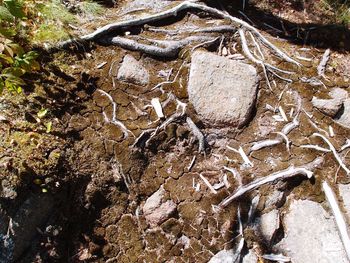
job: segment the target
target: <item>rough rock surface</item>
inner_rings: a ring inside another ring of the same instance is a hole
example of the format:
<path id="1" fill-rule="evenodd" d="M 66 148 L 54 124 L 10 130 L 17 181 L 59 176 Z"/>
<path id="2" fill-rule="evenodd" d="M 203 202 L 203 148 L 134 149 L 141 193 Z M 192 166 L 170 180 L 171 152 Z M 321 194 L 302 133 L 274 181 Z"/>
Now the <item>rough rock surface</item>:
<path id="1" fill-rule="evenodd" d="M 163 0 L 134 0 L 126 3 L 126 5 L 121 8 L 121 12 L 124 13 L 134 12 L 139 11 L 152 10 L 153 12 L 156 11 L 164 10 L 165 7 L 172 3 L 171 1 Z"/>
<path id="2" fill-rule="evenodd" d="M 128 54 L 124 58 L 121 67 L 120 67 L 118 72 L 117 79 L 123 81 L 138 85 L 145 86 L 149 83 L 149 74 L 147 70 L 142 64 L 141 62 L 137 60 L 132 56 Z"/>
<path id="3" fill-rule="evenodd" d="M 348 217 L 349 223 L 350 221 L 350 184 L 345 185 L 341 184 L 339 184 L 339 191 L 340 195 L 342 198 L 344 207 L 346 211 Z"/>
<path id="4" fill-rule="evenodd" d="M 276 209 L 262 215 L 259 221 L 259 227 L 262 235 L 266 241 L 270 242 L 274 235 L 277 230 L 279 229 L 280 225 L 280 219 L 278 209 L 277 211 Z"/>
<path id="5" fill-rule="evenodd" d="M 167 202 L 162 202 L 163 197 L 164 198 L 165 191 L 162 186 L 161 188 L 147 199 L 143 207 L 143 212 L 148 223 L 153 227 L 154 227 L 160 224 L 170 217 L 176 210 L 177 207 L 175 203 L 171 200 L 165 201 Z"/>
<path id="6" fill-rule="evenodd" d="M 197 51 L 192 56 L 188 87 L 189 100 L 193 105 L 196 111 L 205 123 L 212 125 L 221 126 L 225 124 L 230 124 L 236 126 L 242 126 L 248 121 L 254 107 L 255 103 L 259 79 L 257 73 L 256 69 L 252 66 L 239 61 L 236 61 L 207 52 Z"/>
<path id="7" fill-rule="evenodd" d="M 307 200 L 294 200 L 290 206 L 290 210 L 284 219 L 285 231 L 285 237 L 281 242 L 277 244 L 277 248 L 281 249 L 285 255 L 291 257 L 294 263 L 316 262 L 329 263 L 335 262 L 342 263 L 348 262 L 335 222 L 332 216 L 324 210 L 320 204 Z"/>
<path id="8" fill-rule="evenodd" d="M 243 257 L 242 262 L 243 263 L 254 263 L 258 262 L 258 259 L 255 253 L 251 250 L 249 250 L 248 254 Z"/>
<path id="9" fill-rule="evenodd" d="M 219 252 L 212 257 L 208 263 L 229 263 L 234 262 L 234 260 L 236 257 L 233 249 L 229 250 L 223 250 Z"/>
<path id="10" fill-rule="evenodd" d="M 350 128 L 350 99 L 346 99 L 343 104 L 344 106 L 344 110 L 340 117 L 338 118 L 337 122 L 341 125 L 345 127 Z"/>
<path id="11" fill-rule="evenodd" d="M 329 94 L 333 99 L 337 99 L 343 101 L 348 98 L 348 92 L 346 90 L 339 88 L 336 88 L 332 89 L 329 93 Z"/>
<path id="12" fill-rule="evenodd" d="M 319 99 L 315 97 L 313 97 L 312 102 L 313 106 L 326 115 L 333 117 L 338 113 L 342 106 L 342 100 L 338 99 Z"/>

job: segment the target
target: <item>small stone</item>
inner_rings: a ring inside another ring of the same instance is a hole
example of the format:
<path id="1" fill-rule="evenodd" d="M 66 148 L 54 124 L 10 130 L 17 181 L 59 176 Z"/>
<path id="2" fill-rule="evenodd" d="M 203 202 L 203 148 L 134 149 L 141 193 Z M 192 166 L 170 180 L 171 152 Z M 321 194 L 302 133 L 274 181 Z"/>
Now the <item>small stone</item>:
<path id="1" fill-rule="evenodd" d="M 274 236 L 276 232 L 280 227 L 280 222 L 279 211 L 275 209 L 267 213 L 263 214 L 259 220 L 259 227 L 261 232 L 263 236 L 266 241 L 270 242 Z"/>
<path id="2" fill-rule="evenodd" d="M 208 263 L 230 263 L 234 262 L 234 261 L 236 257 L 233 249 L 229 249 L 231 250 L 223 250 L 214 255 L 209 261 Z"/>
<path id="3" fill-rule="evenodd" d="M 335 262 L 340 263 L 344 263 L 348 262 L 346 253 L 344 251 L 342 242 L 339 235 L 338 230 L 333 217 L 329 213 L 325 211 L 319 203 L 314 202 L 307 200 L 293 200 L 289 209 L 289 213 L 284 217 L 285 237 L 274 247 L 286 256 L 291 257 L 293 263 L 297 263 L 314 262 L 331 263 Z"/>
<path id="4" fill-rule="evenodd" d="M 165 192 L 165 191 L 162 186 L 161 188 L 147 199 L 144 206 L 143 207 L 143 212 L 145 216 L 147 222 L 153 227 L 160 225 L 162 223 L 168 219 L 169 219 L 172 214 L 176 211 L 177 207 L 175 203 L 171 200 L 164 202 L 162 200 L 164 196 Z"/>
<path id="5" fill-rule="evenodd" d="M 141 62 L 136 60 L 134 57 L 128 54 L 124 58 L 121 67 L 120 67 L 117 75 L 117 79 L 121 81 L 127 82 L 138 85 L 142 86 L 146 86 L 149 82 L 149 74 L 146 68 L 143 66 Z"/>
<path id="6" fill-rule="evenodd" d="M 248 254 L 243 257 L 242 262 L 243 263 L 254 263 L 258 262 L 258 259 L 255 253 L 253 252 L 255 251 L 249 250 Z"/>
<path id="7" fill-rule="evenodd" d="M 204 123 L 214 126 L 223 126 L 229 124 L 233 126 L 242 126 L 248 122 L 255 104 L 259 78 L 256 70 L 253 66 L 239 61 L 235 61 L 212 53 L 201 51 L 196 51 L 192 56 L 188 87 L 189 100 Z"/>
<path id="8" fill-rule="evenodd" d="M 346 99 L 343 104 L 344 105 L 344 109 L 342 114 L 341 115 L 336 121 L 341 125 L 347 128 L 350 128 L 350 99 Z"/>
<path id="9" fill-rule="evenodd" d="M 338 99 L 319 99 L 315 97 L 313 97 L 312 102 L 313 106 L 326 115 L 333 117 L 338 113 L 342 106 L 342 100 Z"/>
<path id="10" fill-rule="evenodd" d="M 333 99 L 337 99 L 342 101 L 342 102 L 346 99 L 348 98 L 348 92 L 346 90 L 339 88 L 336 88 L 332 89 L 329 93 L 329 94 Z"/>

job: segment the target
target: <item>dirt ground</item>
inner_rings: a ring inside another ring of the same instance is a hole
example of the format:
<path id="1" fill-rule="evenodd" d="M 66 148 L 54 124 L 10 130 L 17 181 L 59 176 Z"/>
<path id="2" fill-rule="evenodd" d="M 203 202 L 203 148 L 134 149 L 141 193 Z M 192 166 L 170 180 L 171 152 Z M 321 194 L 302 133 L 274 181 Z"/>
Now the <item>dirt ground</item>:
<path id="1" fill-rule="evenodd" d="M 199 174 L 205 175 L 212 184 L 219 183 L 225 173 L 223 166 L 235 168 L 241 173 L 243 184 L 276 171 L 311 161 L 321 154 L 312 150 L 301 149 L 299 145 L 317 141 L 309 137 L 318 129 L 327 130 L 331 124 L 335 134 L 331 142 L 339 149 L 349 135 L 349 131 L 311 106 L 312 96 L 327 98 L 329 89 L 333 87 L 347 89 L 350 84 L 350 71 L 349 60 L 350 34 L 347 28 L 330 25 L 332 14 L 324 14 L 322 19 L 313 1 L 302 8 L 294 2 L 281 6 L 278 1 L 252 1 L 245 12 L 261 32 L 289 54 L 310 58 L 299 68 L 274 60 L 283 69 L 296 71 L 291 85 L 275 77 L 272 82 L 273 90 L 269 90 L 260 68 L 261 79 L 256 110 L 250 123 L 241 129 L 232 128 L 218 129 L 204 125 L 190 104 L 186 112 L 206 136 L 208 143 L 205 154 L 198 153 L 198 142 L 183 118 L 169 125 L 150 140 L 147 146 L 134 144 L 137 137 L 146 130 L 157 127 L 160 122 L 152 107 L 145 108 L 156 96 L 164 103 L 171 92 L 183 102 L 188 103 L 187 87 L 191 47 L 185 48 L 177 59 L 168 60 L 151 57 L 117 47 L 93 44 L 83 51 L 61 51 L 42 56 L 46 72 L 36 76 L 37 82 L 27 89 L 26 95 L 15 99 L 8 95 L 0 99 L 0 132 L 3 139 L 0 144 L 1 186 L 0 210 L 6 218 L 23 217 L 23 237 L 32 237 L 15 261 L 18 262 L 207 262 L 218 251 L 237 247 L 236 237 L 239 231 L 237 212 L 238 207 L 246 220 L 251 201 L 258 191 L 260 197 L 257 213 L 261 214 L 272 208 L 267 203 L 275 189 L 284 192 L 284 199 L 275 205 L 283 209 L 289 196 L 323 202 L 324 196 L 320 187 L 320 178 L 332 178 L 339 165 L 331 155 L 324 155 L 326 165 L 315 171 L 315 180 L 311 182 L 300 176 L 282 183 L 266 185 L 219 211 L 212 209 L 238 187 L 237 179 L 228 175 L 229 189 L 222 188 L 215 195 L 203 184 L 198 192 L 192 184 L 200 182 Z M 226 145 L 247 150 L 255 140 L 274 137 L 286 123 L 276 121 L 271 117 L 276 114 L 266 109 L 266 104 L 282 108 L 289 114 L 297 102 L 295 91 L 300 95 L 305 113 L 300 114 L 300 125 L 287 136 L 292 143 L 289 153 L 284 144 L 254 152 L 250 157 L 255 167 L 246 170 L 239 155 L 227 149 Z M 146 200 L 162 186 L 165 191 L 164 200 L 172 200 L 176 205 L 176 211 L 158 226 L 150 226 L 141 211 Z M 146 88 L 114 79 L 125 54 L 131 54 L 143 63 L 150 73 L 150 81 Z M 181 28 L 190 25 L 203 26 L 214 20 L 204 14 L 189 14 L 159 27 L 167 29 Z M 316 75 L 316 69 L 326 47 L 331 49 L 331 57 L 326 70 L 325 86 L 314 86 L 301 80 L 302 77 L 310 78 Z M 262 236 L 247 227 L 245 231 L 247 244 L 244 253 L 253 248 L 261 252 L 273 252 Z M 112 116 L 112 103 L 98 90 L 103 90 L 112 96 L 117 105 L 117 118 L 131 131 L 127 139 L 118 126 L 106 122 L 104 115 Z M 32 222 L 19 213 L 28 199 L 35 203 Z M 170 80 L 179 72 L 176 82 L 163 86 L 164 92 L 152 88 L 166 79 L 164 72 L 171 72 Z M 163 108 L 165 115 L 170 116 L 176 112 L 176 102 L 171 100 Z M 141 35 L 152 38 L 165 38 L 164 34 L 145 30 Z M 230 48 L 236 40 L 227 32 L 223 45 Z M 340 169 L 337 180 L 344 183 L 350 182 L 344 171 Z M 44 107 L 49 110 L 46 116 L 38 119 L 37 112 Z M 47 122 L 52 122 L 52 130 L 47 132 Z M 242 17 L 235 10 L 236 6 L 232 6 L 232 14 Z M 116 15 L 107 19 L 111 21 L 121 19 Z M 110 15 L 121 6 L 110 8 Z M 195 156 L 194 167 L 188 167 Z M 217 53 L 218 46 L 209 50 Z M 8 222 L 0 230 L 9 228 Z M 223 5 L 231 12 L 229 5 Z M 275 242 L 282 238 L 277 236 Z"/>

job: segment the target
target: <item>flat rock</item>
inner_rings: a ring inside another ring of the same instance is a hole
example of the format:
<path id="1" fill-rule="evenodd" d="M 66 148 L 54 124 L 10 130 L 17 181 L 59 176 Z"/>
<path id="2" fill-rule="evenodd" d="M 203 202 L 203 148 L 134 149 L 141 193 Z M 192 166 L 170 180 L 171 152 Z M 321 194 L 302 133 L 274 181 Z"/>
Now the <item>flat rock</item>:
<path id="1" fill-rule="evenodd" d="M 280 227 L 280 223 L 279 210 L 275 209 L 271 211 L 262 215 L 259 220 L 259 228 L 261 232 L 262 235 L 266 241 L 270 242 L 275 234 L 275 233 Z"/>
<path id="2" fill-rule="evenodd" d="M 285 255 L 292 258 L 292 263 L 306 263 L 310 262 L 329 263 L 344 263 L 348 262 L 346 253 L 345 253 L 334 219 L 329 213 L 324 210 L 320 204 L 307 200 L 294 200 L 291 204 L 288 212 L 284 219 L 285 233 L 285 237 L 275 246 Z"/>
<path id="3" fill-rule="evenodd" d="M 149 197 L 146 201 L 142 209 L 145 216 L 147 222 L 153 227 L 157 226 L 164 222 L 165 221 L 176 211 L 177 207 L 175 203 L 171 200 L 166 200 L 168 201 L 163 202 L 165 191 L 162 186 L 160 189 Z"/>
<path id="4" fill-rule="evenodd" d="M 220 251 L 211 258 L 208 263 L 230 263 L 234 262 L 234 261 L 236 257 L 235 253 L 233 249 L 229 249 L 231 250 L 224 250 Z"/>
<path id="5" fill-rule="evenodd" d="M 338 99 L 319 99 L 315 97 L 313 97 L 312 101 L 311 101 L 314 107 L 318 109 L 321 112 L 328 116 L 333 117 L 338 113 L 341 108 L 343 103 L 342 100 Z"/>
<path id="6" fill-rule="evenodd" d="M 336 121 L 341 125 L 347 128 L 350 128 L 350 99 L 346 99 L 343 104 L 344 107 L 343 110 L 342 114 L 340 116 Z"/>
<path id="7" fill-rule="evenodd" d="M 350 184 L 345 184 L 347 185 L 341 184 L 338 185 L 339 189 L 339 193 L 343 201 L 343 204 L 346 211 L 346 213 L 348 217 L 349 223 L 350 221 Z"/>
<path id="8" fill-rule="evenodd" d="M 348 92 L 346 90 L 339 88 L 333 88 L 329 93 L 329 94 L 333 99 L 337 99 L 342 101 L 342 102 L 346 99 L 348 98 Z"/>
<path id="9" fill-rule="evenodd" d="M 242 126 L 248 122 L 255 104 L 259 78 L 256 69 L 251 65 L 216 55 L 212 53 L 201 51 L 196 51 L 192 56 L 188 87 L 189 100 L 192 104 L 202 120 L 207 124 L 215 126 L 223 126 L 228 124 L 234 126 Z"/>
<path id="10" fill-rule="evenodd" d="M 132 55 L 127 54 L 124 58 L 122 63 L 118 71 L 117 78 L 118 80 L 138 85 L 142 86 L 146 86 L 149 82 L 149 73 L 147 70 L 140 61 L 136 60 Z"/>

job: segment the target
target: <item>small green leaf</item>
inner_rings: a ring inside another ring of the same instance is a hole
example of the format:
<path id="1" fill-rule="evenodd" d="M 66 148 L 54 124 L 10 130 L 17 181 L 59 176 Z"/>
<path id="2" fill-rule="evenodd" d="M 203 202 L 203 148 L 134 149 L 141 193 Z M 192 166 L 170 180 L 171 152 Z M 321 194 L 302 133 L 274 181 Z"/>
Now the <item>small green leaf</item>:
<path id="1" fill-rule="evenodd" d="M 7 21 L 7 22 L 11 22 L 13 21 L 15 17 L 11 14 L 7 8 L 3 6 L 0 6 L 0 20 Z"/>
<path id="2" fill-rule="evenodd" d="M 38 117 L 41 118 L 45 117 L 48 111 L 49 110 L 42 108 L 44 109 L 39 110 L 39 112 L 37 114 Z"/>
<path id="3" fill-rule="evenodd" d="M 20 19 L 25 18 L 25 15 L 22 4 L 17 0 L 4 0 L 4 3 L 10 13 L 15 17 Z"/>
<path id="4" fill-rule="evenodd" d="M 45 124 L 46 128 L 46 133 L 50 133 L 52 129 L 52 122 L 50 122 L 52 121 L 48 122 Z"/>
<path id="5" fill-rule="evenodd" d="M 4 81 L 0 78 L 0 93 L 1 95 L 4 89 L 5 85 Z"/>

